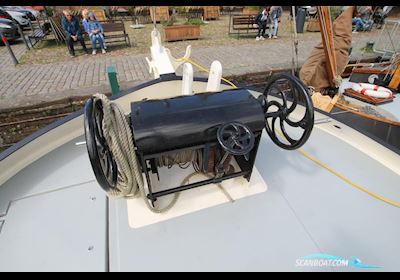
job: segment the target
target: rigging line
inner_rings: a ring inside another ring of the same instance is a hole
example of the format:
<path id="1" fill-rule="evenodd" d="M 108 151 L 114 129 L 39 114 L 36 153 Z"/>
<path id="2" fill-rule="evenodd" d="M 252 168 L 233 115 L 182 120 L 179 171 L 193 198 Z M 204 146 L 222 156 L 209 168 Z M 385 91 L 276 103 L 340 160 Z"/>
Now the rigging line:
<path id="1" fill-rule="evenodd" d="M 188 58 L 183 57 L 179 59 L 177 59 L 177 61 L 181 61 L 184 60 L 192 64 L 202 70 L 208 73 L 210 73 L 210 71 L 201 65 Z M 222 77 L 221 76 L 221 80 L 225 81 L 226 82 L 232 86 L 232 87 L 237 88 L 238 88 L 237 86 L 230 81 Z"/>
<path id="2" fill-rule="evenodd" d="M 302 155 L 333 174 L 350 185 L 351 186 L 360 190 L 377 199 L 393 206 L 398 207 L 400 208 L 400 203 L 387 199 L 362 187 L 349 179 L 337 171 L 327 165 L 323 163 L 319 160 L 313 157 L 302 149 L 298 149 L 300 150 L 295 150 Z M 278 134 L 287 140 L 285 136 L 283 134 L 279 129 L 275 129 Z"/>
<path id="3" fill-rule="evenodd" d="M 388 33 L 388 37 L 393 48 L 393 51 L 396 52 L 396 48 L 392 39 L 392 36 L 394 32 L 394 31 L 397 29 L 393 28 L 391 33 L 389 35 L 389 31 L 388 29 L 384 30 Z M 386 26 L 386 23 L 385 24 Z"/>
<path id="4" fill-rule="evenodd" d="M 389 66 L 385 67 L 382 71 L 386 70 L 387 69 L 392 68 L 391 74 L 392 76 L 394 75 L 397 68 L 400 63 L 400 53 L 394 53 L 391 59 L 390 64 Z M 383 80 L 386 80 L 389 74 L 389 70 L 384 77 Z"/>

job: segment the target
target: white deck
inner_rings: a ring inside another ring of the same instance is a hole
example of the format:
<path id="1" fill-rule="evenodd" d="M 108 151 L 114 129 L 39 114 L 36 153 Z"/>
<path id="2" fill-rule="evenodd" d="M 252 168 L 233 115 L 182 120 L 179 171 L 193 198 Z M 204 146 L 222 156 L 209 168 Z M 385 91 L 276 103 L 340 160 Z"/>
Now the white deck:
<path id="1" fill-rule="evenodd" d="M 356 255 L 364 264 L 384 266 L 379 271 L 398 271 L 400 267 L 400 223 L 400 210 L 373 198 L 349 185 L 297 152 L 281 150 L 264 134 L 260 145 L 255 166 L 268 186 L 268 191 L 241 199 L 232 204 L 228 203 L 209 208 L 134 230 L 129 226 L 126 200 L 108 200 L 95 182 L 85 146 L 76 146 L 74 143 L 84 141 L 83 135 L 75 138 L 32 163 L 0 187 L 0 271 L 51 270 L 134 271 L 163 271 L 168 270 L 191 271 L 267 271 L 334 270 L 329 268 L 296 267 L 296 259 L 315 253 L 324 253 L 348 259 Z M 362 152 L 361 146 L 370 144 L 371 140 L 353 131 L 347 131 L 343 124 L 336 137 L 327 132 L 336 130 L 333 122 L 314 126 L 313 134 L 302 149 L 362 186 L 392 200 L 400 201 L 400 167 L 392 162 L 400 162 L 398 155 L 380 146 Z M 349 267 L 334 269 L 340 271 L 365 271 L 361 269 Z M 317 113 L 316 119 L 323 117 Z"/>

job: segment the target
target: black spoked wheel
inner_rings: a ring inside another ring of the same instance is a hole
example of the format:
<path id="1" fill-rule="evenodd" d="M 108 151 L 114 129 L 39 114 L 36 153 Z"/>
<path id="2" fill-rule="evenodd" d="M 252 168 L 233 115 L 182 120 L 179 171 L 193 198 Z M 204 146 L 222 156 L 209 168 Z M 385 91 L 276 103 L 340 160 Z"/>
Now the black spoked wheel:
<path id="1" fill-rule="evenodd" d="M 241 123 L 237 122 L 232 122 L 225 124 L 220 127 L 217 132 L 217 138 L 220 144 L 224 150 L 231 154 L 236 155 L 246 155 L 253 149 L 255 141 L 254 135 L 250 128 Z"/>
<path id="2" fill-rule="evenodd" d="M 102 104 L 100 100 L 95 101 L 91 98 L 86 102 L 84 112 L 85 112 L 84 119 L 85 132 L 86 144 L 91 164 L 96 178 L 101 187 L 107 192 L 115 188 L 117 180 L 117 166 L 115 161 L 104 136 L 102 126 L 103 118 L 104 116 Z"/>
<path id="3" fill-rule="evenodd" d="M 293 150 L 302 146 L 308 139 L 312 131 L 314 123 L 314 111 L 312 101 L 309 95 L 307 87 L 296 77 L 288 74 L 280 74 L 273 76 L 268 82 L 263 97 L 263 104 L 266 122 L 266 130 L 273 142 L 282 148 L 289 150 Z M 302 129 L 300 138 L 294 139 L 288 134 L 285 128 L 285 125 L 297 128 Z M 304 114 L 299 120 L 295 121 L 291 119 L 291 114 L 297 109 L 300 104 L 304 106 Z M 277 137 L 276 133 L 280 134 L 276 127 L 276 123 L 279 123 L 280 132 L 289 143 L 284 143 Z M 271 96 L 280 97 L 282 101 L 272 100 Z"/>

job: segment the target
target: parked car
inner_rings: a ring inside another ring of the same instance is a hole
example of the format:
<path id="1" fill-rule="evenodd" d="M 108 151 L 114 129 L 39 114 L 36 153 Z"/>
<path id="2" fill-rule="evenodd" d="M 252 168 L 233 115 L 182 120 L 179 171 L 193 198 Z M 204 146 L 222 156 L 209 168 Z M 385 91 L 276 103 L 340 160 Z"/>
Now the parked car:
<path id="1" fill-rule="evenodd" d="M 4 10 L 0 8 L 0 19 L 4 19 L 13 20 L 13 18 L 9 15 L 11 14 L 9 14 Z"/>
<path id="2" fill-rule="evenodd" d="M 41 13 L 37 11 L 32 9 L 26 8 L 19 6 L 0 6 L 0 8 L 4 8 L 6 10 L 10 10 L 20 12 L 25 14 L 31 21 L 35 21 L 36 19 L 40 14 Z"/>
<path id="3" fill-rule="evenodd" d="M 22 27 L 30 26 L 29 25 L 29 20 L 28 16 L 23 13 L 15 11 L 8 9 L 0 8 L 4 11 L 10 15 L 14 21 L 20 25 Z"/>
<path id="4" fill-rule="evenodd" d="M 9 40 L 7 41 L 13 42 L 20 38 L 21 36 L 15 23 L 11 20 L 3 18 L 0 18 L 0 30 L 3 35 L 4 36 Z M 1 41 L 0 39 L 0 44 L 5 44 Z"/>

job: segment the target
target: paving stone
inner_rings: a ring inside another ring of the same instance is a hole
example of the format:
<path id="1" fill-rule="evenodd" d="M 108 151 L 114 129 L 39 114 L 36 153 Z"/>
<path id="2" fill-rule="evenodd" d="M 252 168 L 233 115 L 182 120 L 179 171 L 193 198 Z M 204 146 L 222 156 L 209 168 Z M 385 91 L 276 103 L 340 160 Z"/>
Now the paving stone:
<path id="1" fill-rule="evenodd" d="M 153 75 L 148 72 L 148 67 L 145 57 L 150 57 L 150 53 L 114 56 L 102 55 L 67 61 L 41 65 L 13 65 L 5 47 L 0 47 L 0 62 L 2 66 L 0 70 L 0 109 L 33 104 L 42 100 L 53 100 L 70 96 L 87 95 L 94 91 L 109 92 L 108 80 L 106 72 L 106 68 L 111 65 L 115 66 L 117 70 L 117 76 L 121 85 L 128 86 L 132 84 L 138 84 L 153 79 Z M 223 71 L 223 76 L 238 75 L 254 72 L 267 71 L 274 68 L 290 68 L 292 61 L 292 44 L 278 40 L 263 40 L 259 44 L 235 45 L 193 48 L 191 58 L 208 69 L 214 60 L 218 60 L 222 63 Z M 316 45 L 316 41 L 301 41 L 298 48 L 299 58 L 299 66 L 301 66 L 309 55 L 312 49 Z M 20 43 L 12 46 L 18 59 L 23 55 L 26 50 L 24 45 Z M 171 48 L 171 49 L 173 57 L 178 58 L 184 56 L 185 48 Z M 206 77 L 209 75 L 203 71 L 193 67 L 196 76 Z M 182 75 L 181 66 L 177 73 Z M 363 40 L 368 41 L 368 35 Z"/>

